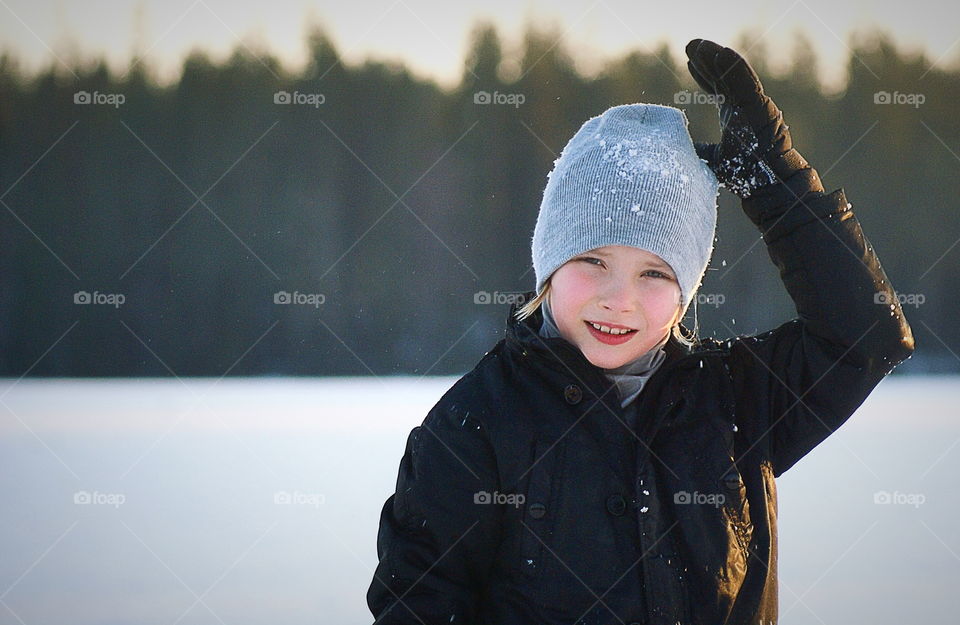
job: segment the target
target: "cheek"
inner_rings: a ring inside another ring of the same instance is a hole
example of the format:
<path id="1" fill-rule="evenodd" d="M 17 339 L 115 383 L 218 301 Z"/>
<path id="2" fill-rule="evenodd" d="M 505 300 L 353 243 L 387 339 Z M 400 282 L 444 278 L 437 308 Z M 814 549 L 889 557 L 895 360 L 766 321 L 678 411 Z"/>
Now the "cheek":
<path id="1" fill-rule="evenodd" d="M 571 272 L 566 283 L 566 291 L 569 299 L 576 301 L 581 301 L 589 298 L 597 289 L 596 281 L 591 276 L 584 272 Z"/>
<path id="2" fill-rule="evenodd" d="M 652 284 L 646 289 L 646 309 L 648 313 L 659 318 L 668 318 L 675 314 L 680 302 L 680 293 L 679 286 L 675 283 L 660 282 Z"/>
<path id="3" fill-rule="evenodd" d="M 561 301 L 567 304 L 567 308 L 574 307 L 583 302 L 589 299 L 596 290 L 596 284 L 593 278 L 587 272 L 579 271 L 571 267 L 569 271 L 564 272 L 562 279 L 557 281 L 556 287 L 553 291 L 557 301 Z"/>
<path id="4" fill-rule="evenodd" d="M 568 337 L 579 327 L 580 314 L 591 298 L 592 287 L 590 281 L 581 275 L 575 275 L 576 272 L 567 272 L 562 281 L 557 281 L 551 291 L 550 296 L 550 305 L 556 324 L 563 334 Z"/>

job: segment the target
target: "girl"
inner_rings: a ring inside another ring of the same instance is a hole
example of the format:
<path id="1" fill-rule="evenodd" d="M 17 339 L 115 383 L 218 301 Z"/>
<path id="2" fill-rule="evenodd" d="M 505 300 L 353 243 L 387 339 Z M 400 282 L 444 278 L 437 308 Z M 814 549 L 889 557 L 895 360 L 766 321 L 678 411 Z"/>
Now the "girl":
<path id="1" fill-rule="evenodd" d="M 777 622 L 777 500 L 775 480 L 846 421 L 883 377 L 913 352 L 913 337 L 888 280 L 841 189 L 826 195 L 816 172 L 793 148 L 787 125 L 748 64 L 732 50 L 698 38 L 687 45 L 688 67 L 699 85 L 718 100 L 722 133 L 718 145 L 693 144 L 682 110 L 651 104 L 618 105 L 587 121 L 565 147 L 548 179 L 532 241 L 536 286 L 525 305 L 511 307 L 505 337 L 441 398 L 408 439 L 394 494 L 383 505 L 377 544 L 380 561 L 366 598 L 377 623 L 435 625 L 457 623 L 492 625 L 599 624 L 768 624 Z M 713 249 L 718 184 L 738 195 L 744 212 L 757 225 L 799 316 L 768 332 L 721 341 L 699 337 L 679 323 L 698 288 Z"/>

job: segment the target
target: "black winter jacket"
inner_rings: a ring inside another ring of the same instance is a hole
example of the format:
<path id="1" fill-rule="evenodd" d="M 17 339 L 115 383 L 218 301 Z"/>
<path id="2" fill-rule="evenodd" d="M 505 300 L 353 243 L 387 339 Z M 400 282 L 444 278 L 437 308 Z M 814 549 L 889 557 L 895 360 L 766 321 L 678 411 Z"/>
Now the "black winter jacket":
<path id="1" fill-rule="evenodd" d="M 380 561 L 366 597 L 377 624 L 582 625 L 649 623 L 659 625 L 773 624 L 778 620 L 776 479 L 845 422 L 886 374 L 913 351 L 913 338 L 893 290 L 841 189 L 828 195 L 816 194 L 799 203 L 760 197 L 742 202 L 744 209 L 761 231 L 771 255 L 799 316 L 768 332 L 721 341 L 701 338 L 692 350 L 670 338 L 666 358 L 637 399 L 637 428 L 631 428 L 611 382 L 566 339 L 540 337 L 541 311 L 520 323 L 509 313 L 505 337 L 441 398 L 408 439 L 395 490 L 382 508 L 377 544 Z"/>

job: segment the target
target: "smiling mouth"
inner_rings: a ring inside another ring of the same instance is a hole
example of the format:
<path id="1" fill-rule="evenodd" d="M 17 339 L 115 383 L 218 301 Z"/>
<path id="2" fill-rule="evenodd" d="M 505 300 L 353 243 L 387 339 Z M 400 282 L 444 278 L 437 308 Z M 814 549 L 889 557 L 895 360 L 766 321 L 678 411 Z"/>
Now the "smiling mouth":
<path id="1" fill-rule="evenodd" d="M 623 336 L 637 331 L 634 329 L 623 327 L 614 327 L 589 321 L 584 322 L 594 329 L 605 334 L 608 334 L 612 336 Z"/>

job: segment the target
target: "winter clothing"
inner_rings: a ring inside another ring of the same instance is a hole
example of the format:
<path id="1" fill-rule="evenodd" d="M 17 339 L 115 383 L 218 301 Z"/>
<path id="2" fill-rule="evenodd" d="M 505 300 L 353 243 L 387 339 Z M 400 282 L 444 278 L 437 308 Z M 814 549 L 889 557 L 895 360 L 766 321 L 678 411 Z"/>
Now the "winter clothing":
<path id="1" fill-rule="evenodd" d="M 627 407 L 641 392 L 647 381 L 663 361 L 666 353 L 662 350 L 669 336 L 665 336 L 661 341 L 647 352 L 634 360 L 612 369 L 602 369 L 605 376 L 616 384 L 622 407 Z M 543 310 L 543 322 L 539 330 L 540 336 L 547 338 L 562 336 L 553 318 L 548 301 L 545 300 L 541 305 Z"/>
<path id="2" fill-rule="evenodd" d="M 578 254 L 607 245 L 626 245 L 653 252 L 669 264 L 680 283 L 682 314 L 686 311 L 709 263 L 716 229 L 718 182 L 708 165 L 699 158 L 687 129 L 688 121 L 684 112 L 674 107 L 652 104 L 617 105 L 584 123 L 563 150 L 548 176 L 532 241 L 532 256 L 538 293 L 553 271 Z"/>
<path id="3" fill-rule="evenodd" d="M 778 620 L 776 479 L 848 420 L 882 378 L 913 352 L 913 337 L 893 289 L 841 189 L 824 196 L 816 173 L 792 148 L 781 116 L 740 56 L 706 41 L 687 48 L 697 82 L 723 96 L 721 144 L 708 148 L 708 165 L 692 156 L 685 124 L 670 107 L 619 106 L 585 123 L 558 160 L 546 190 L 533 241 L 537 289 L 524 295 L 526 301 L 540 291 L 547 277 L 573 255 L 608 244 L 632 245 L 654 252 L 670 263 L 680 280 L 685 310 L 710 258 L 715 215 L 710 168 L 741 197 L 741 207 L 758 228 L 798 313 L 796 318 L 760 335 L 700 340 L 690 349 L 669 334 L 659 363 L 657 347 L 616 373 L 638 376 L 650 364 L 638 398 L 627 402 L 621 379 L 592 364 L 577 347 L 558 334 L 542 308 L 520 322 L 511 306 L 505 336 L 442 397 L 408 438 L 395 490 L 382 507 L 377 545 L 380 560 L 366 598 L 379 625 L 615 625 L 773 625 Z M 658 156 L 691 178 L 688 185 L 662 181 L 646 167 L 644 153 Z M 649 201 L 649 216 L 633 221 L 627 210 L 635 200 Z M 617 198 L 592 200 L 592 188 L 617 189 Z M 670 129 L 668 142 L 644 125 Z"/>
<path id="4" fill-rule="evenodd" d="M 719 144 L 695 144 L 697 152 L 707 161 L 721 183 L 742 199 L 750 197 L 757 189 L 788 180 L 792 191 L 798 197 L 809 192 L 824 192 L 818 174 L 793 147 L 790 133 L 780 110 L 766 94 L 756 73 L 737 52 L 708 40 L 694 39 L 686 47 L 688 70 L 704 91 L 716 97 L 722 133 Z"/>
<path id="5" fill-rule="evenodd" d="M 772 188 L 743 201 L 744 209 L 755 221 L 798 313 L 796 318 L 760 335 L 701 340 L 690 350 L 671 336 L 664 347 L 665 357 L 635 402 L 637 421 L 629 426 L 614 383 L 563 337 L 541 337 L 542 310 L 520 322 L 509 312 L 506 335 L 433 406 L 420 427 L 412 429 L 400 464 L 396 490 L 383 505 L 377 544 L 379 562 L 366 599 L 379 625 L 573 625 L 676 625 L 767 625 L 778 622 L 776 479 L 843 424 L 891 369 L 913 352 L 913 337 L 891 285 L 841 190 L 826 195 L 784 196 L 783 189 Z"/>

